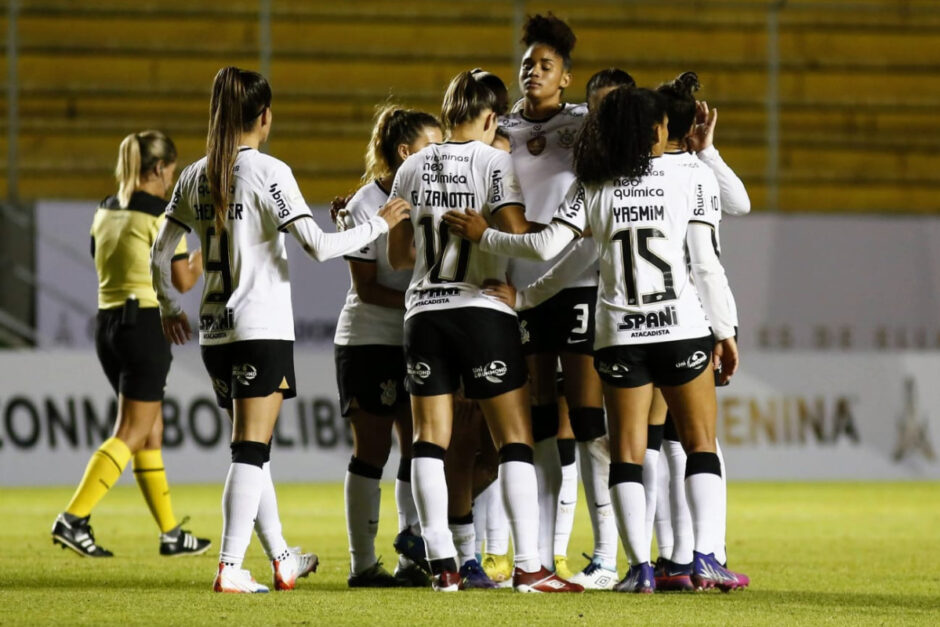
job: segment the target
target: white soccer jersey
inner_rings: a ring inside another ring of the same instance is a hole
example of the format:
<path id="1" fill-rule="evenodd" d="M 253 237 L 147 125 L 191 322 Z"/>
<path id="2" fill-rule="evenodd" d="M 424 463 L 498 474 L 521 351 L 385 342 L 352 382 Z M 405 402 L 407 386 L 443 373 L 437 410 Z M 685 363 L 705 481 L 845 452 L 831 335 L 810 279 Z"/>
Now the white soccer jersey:
<path id="1" fill-rule="evenodd" d="M 166 213 L 169 219 L 198 234 L 203 247 L 205 279 L 199 318 L 200 345 L 211 345 L 258 339 L 294 340 L 294 330 L 284 231 L 289 223 L 304 217 L 312 217 L 289 167 L 277 159 L 245 146 L 238 151 L 234 168 L 234 180 L 224 231 L 216 232 L 214 209 L 205 173 L 206 157 L 183 169 Z"/>
<path id="2" fill-rule="evenodd" d="M 478 245 L 451 233 L 441 217 L 449 210 L 473 209 L 479 212 L 492 224 L 495 213 L 508 204 L 525 205 L 510 155 L 478 141 L 432 144 L 408 158 L 398 171 L 390 196 L 405 198 L 412 206 L 411 219 L 416 250 L 416 260 L 411 282 L 406 295 L 407 310 L 406 318 L 423 311 L 465 307 L 484 307 L 516 315 L 514 311 L 503 303 L 482 293 L 483 282 L 488 279 L 506 281 L 507 258 L 478 250 Z"/>
<path id="3" fill-rule="evenodd" d="M 601 187 L 573 185 L 554 218 L 579 232 L 590 226 L 600 251 L 600 280 L 596 318 L 596 349 L 611 346 L 673 341 L 707 336 L 711 327 L 690 277 L 686 253 L 686 233 L 689 222 L 701 222 L 717 228 L 721 212 L 717 182 L 706 166 L 693 156 L 667 155 L 653 160 L 651 173 L 639 180 L 618 179 Z"/>
<path id="4" fill-rule="evenodd" d="M 573 146 L 587 114 L 587 106 L 583 104 L 564 104 L 562 109 L 549 119 L 541 121 L 528 120 L 520 110 L 501 118 L 499 124 L 509 135 L 513 163 L 526 200 L 526 217 L 529 221 L 544 224 L 549 223 L 576 177 L 573 170 Z M 528 285 L 541 276 L 554 264 L 554 260 L 540 261 L 513 259 L 510 265 L 510 277 L 516 286 Z M 588 271 L 567 287 L 597 286 L 596 268 Z"/>
<path id="5" fill-rule="evenodd" d="M 333 343 L 340 345 L 388 345 L 401 346 L 403 342 L 403 323 L 404 311 L 362 302 L 352 283 L 338 321 Z M 411 270 L 396 271 L 388 264 L 387 245 L 387 234 L 381 234 L 379 238 L 360 249 L 345 256 L 347 260 L 376 264 L 377 281 L 380 285 L 402 292 L 407 290 L 412 274 Z M 348 204 L 346 222 L 349 228 L 367 222 L 387 203 L 388 193 L 374 180 L 359 189 Z"/>

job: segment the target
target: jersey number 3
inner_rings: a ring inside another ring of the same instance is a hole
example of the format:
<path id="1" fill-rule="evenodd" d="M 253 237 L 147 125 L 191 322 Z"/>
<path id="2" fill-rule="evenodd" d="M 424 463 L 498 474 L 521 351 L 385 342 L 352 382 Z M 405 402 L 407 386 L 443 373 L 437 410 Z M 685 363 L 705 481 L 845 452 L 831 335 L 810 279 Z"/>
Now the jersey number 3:
<path id="1" fill-rule="evenodd" d="M 451 237 L 447 224 L 442 221 L 439 226 L 440 250 L 436 249 L 432 216 L 424 216 L 419 221 L 424 239 L 424 249 L 426 265 L 430 270 L 430 280 L 435 283 L 454 282 L 462 282 L 466 277 L 471 249 L 470 241 L 457 237 Z"/>
<path id="2" fill-rule="evenodd" d="M 622 250 L 623 268 L 628 304 L 633 306 L 638 305 L 638 300 L 642 299 L 642 304 L 647 304 L 675 300 L 676 296 L 671 268 L 667 262 L 653 252 L 649 247 L 650 238 L 665 239 L 665 235 L 658 229 L 649 227 L 625 228 L 615 233 L 611 239 L 621 242 Z M 635 254 L 659 270 L 663 277 L 663 291 L 638 295 L 637 278 L 637 272 Z"/>
<path id="3" fill-rule="evenodd" d="M 206 291 L 205 302 L 210 303 L 227 303 L 233 291 L 230 261 L 229 239 L 227 231 L 223 230 L 218 238 L 218 259 L 213 259 L 212 255 L 213 247 L 213 240 L 216 235 L 215 227 L 207 227 L 206 232 L 206 240 L 203 248 L 206 253 L 205 268 L 207 282 L 211 280 L 208 274 L 219 275 L 222 291 Z M 214 286 L 219 283 L 212 277 Z"/>

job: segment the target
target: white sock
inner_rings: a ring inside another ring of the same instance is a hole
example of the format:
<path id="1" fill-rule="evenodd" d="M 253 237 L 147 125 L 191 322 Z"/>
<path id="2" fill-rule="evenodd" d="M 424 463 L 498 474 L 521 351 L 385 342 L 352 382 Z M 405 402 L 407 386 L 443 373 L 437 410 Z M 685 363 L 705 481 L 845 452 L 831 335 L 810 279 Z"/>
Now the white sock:
<path id="1" fill-rule="evenodd" d="M 512 533 L 514 550 L 514 565 L 526 572 L 538 571 L 540 567 L 539 547 L 538 543 L 540 522 L 539 507 L 536 492 L 536 473 L 533 465 L 522 461 L 509 461 L 499 464 L 499 481 L 501 486 L 503 501 Z"/>
<path id="2" fill-rule="evenodd" d="M 534 464 L 538 488 L 539 533 L 538 540 L 539 554 L 542 565 L 550 570 L 554 571 L 554 546 L 555 524 L 561 480 L 560 458 L 557 447 L 557 438 L 551 437 L 534 444 Z M 507 487 L 503 484 L 504 494 Z M 518 552 L 518 545 L 514 544 Z"/>
<path id="3" fill-rule="evenodd" d="M 503 501 L 501 484 L 499 480 L 492 483 L 487 489 L 486 522 L 486 530 L 485 549 L 487 553 L 498 555 L 507 555 L 509 550 L 509 523 Z"/>
<path id="4" fill-rule="evenodd" d="M 727 522 L 727 478 L 726 467 L 720 445 L 716 438 L 716 452 L 718 456 L 721 468 L 722 489 L 721 494 L 721 515 L 719 520 L 718 539 L 718 545 L 716 546 L 715 555 L 717 561 L 722 564 L 727 564 L 726 546 L 727 540 L 726 536 Z"/>
<path id="5" fill-rule="evenodd" d="M 276 494 L 271 472 L 270 462 L 265 462 L 262 468 L 262 487 L 258 510 L 254 525 L 255 532 L 267 556 L 271 560 L 282 557 L 288 550 L 288 545 L 284 537 L 278 507 Z"/>
<path id="6" fill-rule="evenodd" d="M 710 473 L 698 473 L 685 478 L 686 492 L 691 513 L 695 541 L 695 551 L 706 555 L 716 552 L 716 548 L 719 543 L 721 496 L 722 483 L 720 476 Z"/>
<path id="7" fill-rule="evenodd" d="M 378 527 L 381 498 L 380 480 L 347 471 L 344 486 L 346 523 L 351 561 L 351 574 L 359 574 L 374 566 L 377 561 L 375 550 L 375 539 Z"/>
<path id="8" fill-rule="evenodd" d="M 472 510 L 472 514 L 474 522 L 474 532 L 475 536 L 474 549 L 476 555 L 482 556 L 484 548 L 483 543 L 486 536 L 486 503 L 481 497 L 482 493 L 473 501 Z"/>
<path id="9" fill-rule="evenodd" d="M 608 486 L 610 461 L 608 435 L 600 438 L 577 444 L 581 475 L 593 531 L 594 543 L 593 556 L 601 561 L 605 568 L 616 570 L 617 546 L 618 539 L 616 518 L 610 497 Z"/>
<path id="10" fill-rule="evenodd" d="M 650 562 L 650 543 L 645 532 L 645 517 L 646 498 L 644 489 L 642 484 L 631 481 L 627 481 L 610 486 L 610 492 L 616 515 L 621 538 L 631 565 L 638 565 Z"/>
<path id="11" fill-rule="evenodd" d="M 554 555 L 566 556 L 569 542 L 574 522 L 578 493 L 578 479 L 577 462 L 561 466 L 561 480 L 555 526 L 554 543 Z"/>
<path id="12" fill-rule="evenodd" d="M 647 448 L 645 452 L 643 464 L 643 483 L 645 494 L 645 530 L 647 541 L 650 545 L 652 541 L 653 526 L 656 510 L 656 504 L 658 488 L 658 465 L 660 453 L 659 450 L 654 450 Z"/>
<path id="13" fill-rule="evenodd" d="M 431 457 L 414 457 L 412 461 L 411 485 L 420 523 L 422 536 L 425 542 L 428 560 L 455 558 L 457 554 L 448 525 L 448 495 L 443 460 Z"/>
<path id="14" fill-rule="evenodd" d="M 674 543 L 671 560 L 678 564 L 688 564 L 692 562 L 692 555 L 694 543 L 692 520 L 686 496 L 685 472 L 686 460 L 686 454 L 682 446 L 678 441 L 664 440 L 664 449 L 666 453 L 670 476 L 670 505 L 672 516 L 672 526 Z"/>
<path id="15" fill-rule="evenodd" d="M 671 518 L 670 493 L 670 476 L 669 465 L 665 454 L 660 454 L 657 472 L 657 480 L 658 484 L 655 517 L 655 526 L 659 557 L 672 560 L 674 540 Z"/>
<path id="16" fill-rule="evenodd" d="M 449 527 L 458 556 L 458 568 L 462 566 L 468 561 L 476 559 L 475 554 L 475 528 L 474 523 L 450 523 Z"/>
<path id="17" fill-rule="evenodd" d="M 231 463 L 223 491 L 222 505 L 223 513 L 223 524 L 220 561 L 233 565 L 240 568 L 250 541 L 255 518 L 257 514 L 262 491 L 263 473 L 261 467 L 243 463 Z"/>

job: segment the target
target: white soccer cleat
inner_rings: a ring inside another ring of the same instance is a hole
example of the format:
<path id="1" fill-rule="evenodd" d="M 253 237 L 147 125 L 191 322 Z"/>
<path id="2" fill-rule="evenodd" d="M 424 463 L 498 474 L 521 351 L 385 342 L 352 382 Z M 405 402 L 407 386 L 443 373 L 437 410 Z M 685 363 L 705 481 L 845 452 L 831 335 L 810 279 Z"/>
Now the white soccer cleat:
<path id="1" fill-rule="evenodd" d="M 213 589 L 215 592 L 228 593 L 265 593 L 269 592 L 268 587 L 257 583 L 251 575 L 249 571 L 225 564 L 220 562 L 218 573 L 214 582 Z"/>
<path id="2" fill-rule="evenodd" d="M 294 589 L 297 579 L 308 576 L 312 572 L 316 572 L 318 565 L 318 556 L 313 553 L 302 553 L 301 547 L 293 547 L 288 550 L 289 555 L 284 560 L 272 559 L 272 567 L 274 575 L 274 586 L 276 590 L 283 591 Z"/>
<path id="3" fill-rule="evenodd" d="M 618 575 L 616 571 L 607 569 L 599 561 L 593 558 L 585 568 L 572 576 L 568 581 L 581 585 L 586 590 L 611 590 L 618 581 Z"/>

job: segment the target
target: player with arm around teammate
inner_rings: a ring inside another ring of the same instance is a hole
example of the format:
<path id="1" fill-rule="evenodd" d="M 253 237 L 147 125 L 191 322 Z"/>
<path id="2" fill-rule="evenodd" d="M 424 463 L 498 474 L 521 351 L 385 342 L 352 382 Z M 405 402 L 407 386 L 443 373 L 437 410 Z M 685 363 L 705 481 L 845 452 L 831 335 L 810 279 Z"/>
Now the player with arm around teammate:
<path id="1" fill-rule="evenodd" d="M 150 281 L 149 252 L 163 219 L 167 193 L 172 187 L 178 154 L 171 139 L 157 130 L 130 134 L 121 142 L 115 174 L 119 188 L 118 194 L 106 198 L 96 211 L 91 230 L 91 250 L 98 277 L 98 309 L 95 334 L 96 351 L 106 376 L 118 398 L 118 414 L 113 436 L 103 443 L 91 458 L 82 479 L 66 510 L 56 518 L 52 532 L 53 542 L 87 557 L 110 557 L 113 553 L 97 545 L 89 522 L 91 510 L 116 482 L 132 458 L 134 475 L 161 533 L 159 554 L 169 556 L 203 554 L 211 541 L 196 537 L 181 528 L 174 515 L 161 451 L 163 430 L 162 405 L 166 380 L 172 358 L 170 347 L 160 328 L 158 302 Z M 186 292 L 195 284 L 202 272 L 201 251 L 186 254 L 186 242 L 182 239 L 171 260 L 171 282 L 178 291 Z"/>
<path id="2" fill-rule="evenodd" d="M 223 531 L 219 565 L 213 586 L 214 591 L 238 593 L 268 592 L 241 565 L 254 527 L 272 564 L 275 589 L 290 591 L 298 580 L 316 569 L 317 556 L 289 548 L 283 538 L 270 469 L 270 441 L 283 399 L 296 396 L 293 356 L 294 330 L 284 232 L 292 233 L 309 256 L 321 261 L 357 250 L 396 224 L 407 212 L 406 202 L 392 202 L 366 223 L 342 233 L 324 234 L 315 223 L 288 165 L 257 150 L 271 132 L 271 87 L 261 74 L 228 66 L 218 72 L 213 83 L 206 156 L 183 170 L 153 249 L 151 267 L 165 334 L 174 343 L 183 344 L 192 336 L 188 319 L 168 290 L 168 267 L 176 244 L 186 231 L 195 231 L 204 245 L 206 278 L 199 315 L 199 338 L 202 355 L 219 404 L 233 415 L 232 459 L 223 494 Z"/>
<path id="3" fill-rule="evenodd" d="M 585 240 L 568 255 L 580 255 L 579 264 L 557 264 L 558 284 L 599 257 L 602 263 L 598 299 L 595 365 L 602 379 L 610 423 L 611 447 L 610 491 L 631 568 L 614 590 L 629 592 L 653 592 L 654 580 L 649 539 L 645 530 L 645 497 L 642 483 L 648 412 L 655 384 L 662 390 L 688 455 L 686 483 L 695 534 L 692 580 L 697 587 L 736 587 L 735 581 L 715 560 L 721 489 L 721 469 L 715 450 L 716 398 L 711 362 L 721 363 L 725 380 L 737 369 L 737 353 L 731 316 L 726 299 L 727 281 L 710 239 L 717 209 L 707 205 L 699 169 L 661 159 L 668 137 L 665 101 L 651 90 L 619 88 L 612 91 L 589 118 L 575 148 L 575 167 L 578 177 L 549 227 L 538 233 L 515 236 L 481 228 L 475 215 L 453 215 L 451 226 L 493 253 L 546 257 L 555 254 L 589 227 L 595 241 Z"/>
<path id="4" fill-rule="evenodd" d="M 403 349 L 404 292 L 410 280 L 411 271 L 393 270 L 388 263 L 386 234 L 346 255 L 352 283 L 338 320 L 334 339 L 337 382 L 341 409 L 352 425 L 354 447 L 344 483 L 347 528 L 351 559 L 349 587 L 427 586 L 430 580 L 407 554 L 423 562 L 423 555 L 413 549 L 423 547 L 418 531 L 418 519 L 411 490 L 412 426 L 409 398 L 404 388 L 405 368 Z M 429 143 L 442 141 L 439 121 L 426 113 L 388 104 L 379 108 L 367 151 L 363 185 L 345 206 L 344 229 L 368 222 L 386 202 L 394 177 L 403 160 Z M 379 484 L 391 447 L 392 426 L 397 430 L 401 456 L 394 493 L 399 513 L 399 532 L 394 545 L 402 552 L 394 576 L 383 569 L 376 556 L 374 542 L 378 526 L 381 490 Z"/>
<path id="5" fill-rule="evenodd" d="M 515 545 L 514 589 L 525 592 L 581 591 L 541 566 L 538 554 L 538 512 L 526 370 L 513 308 L 482 293 L 484 282 L 505 280 L 506 258 L 480 252 L 476 246 L 450 234 L 441 216 L 451 208 L 474 207 L 489 221 L 510 232 L 526 231 L 523 202 L 509 154 L 489 146 L 496 131 L 495 95 L 469 71 L 454 77 L 445 94 L 441 117 L 449 138 L 441 145 L 431 145 L 406 160 L 396 176 L 391 196 L 407 200 L 412 206 L 411 219 L 400 224 L 389 234 L 389 259 L 394 268 L 414 265 L 413 278 L 406 295 L 405 350 L 415 432 L 412 483 L 435 591 L 456 591 L 459 586 L 455 548 L 448 524 L 448 508 L 443 459 L 450 443 L 453 417 L 453 395 L 462 383 L 466 397 L 479 402 L 499 453 L 499 479 Z"/>

